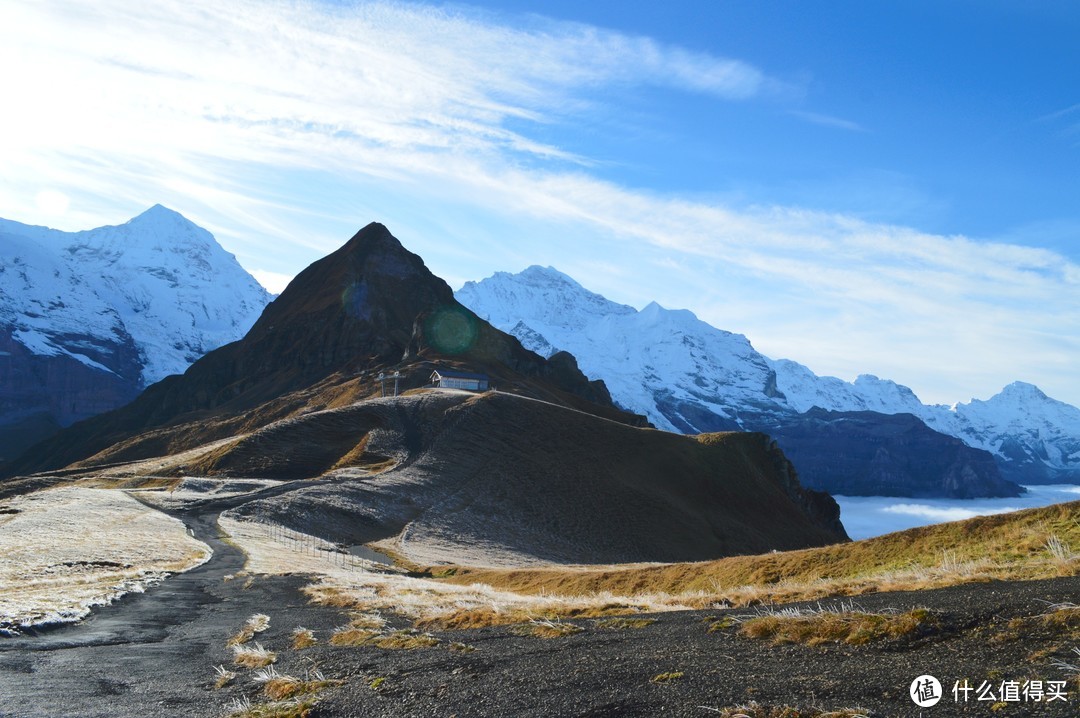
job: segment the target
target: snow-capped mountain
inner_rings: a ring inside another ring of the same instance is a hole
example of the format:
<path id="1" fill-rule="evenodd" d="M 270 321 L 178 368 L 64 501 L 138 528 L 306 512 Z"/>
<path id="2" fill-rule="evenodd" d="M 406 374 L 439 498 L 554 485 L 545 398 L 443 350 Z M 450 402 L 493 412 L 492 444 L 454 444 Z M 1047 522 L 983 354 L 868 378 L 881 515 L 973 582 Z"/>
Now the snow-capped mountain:
<path id="1" fill-rule="evenodd" d="M 62 426 L 127 402 L 142 388 L 171 374 L 182 373 L 192 362 L 210 350 L 245 335 L 271 297 L 208 232 L 170 209 L 157 205 L 124 224 L 71 233 L 0 219 L 0 422 L 18 433 L 31 424 Z M 0 448 L 0 456 L 10 456 L 16 447 Z M 19 445 L 31 439 L 20 436 Z"/>
<path id="2" fill-rule="evenodd" d="M 1013 385 L 991 400 L 949 407 L 923 405 L 909 388 L 867 374 L 852 382 L 818 376 L 797 362 L 769 359 L 755 350 L 746 337 L 714 328 L 685 310 L 667 310 L 653 302 L 640 311 L 604 299 L 555 269 L 533 266 L 516 275 L 501 272 L 479 282 L 468 282 L 456 295 L 459 301 L 498 327 L 515 335 L 527 347 L 545 355 L 561 349 L 574 354 L 586 375 L 605 380 L 615 400 L 628 409 L 645 415 L 659 428 L 689 433 L 739 428 L 768 431 L 784 443 L 782 434 L 793 427 L 813 420 L 820 429 L 826 415 L 812 408 L 861 416 L 844 424 L 853 432 L 858 425 L 869 431 L 872 422 L 866 412 L 889 416 L 911 414 L 936 432 L 960 439 L 971 448 L 991 451 L 1006 477 L 1027 482 L 1080 480 L 1080 410 L 1045 397 L 1033 387 Z"/>
<path id="3" fill-rule="evenodd" d="M 833 377 L 817 377 L 806 367 L 788 360 L 773 361 L 777 374 L 777 384 L 789 405 L 801 412 L 817 407 L 835 411 L 874 411 L 888 414 L 911 413 L 937 431 L 959 438 L 970 446 L 988 451 L 997 456 L 1005 477 L 1020 483 L 1080 482 L 1080 409 L 1049 397 L 1034 385 L 1016 381 L 988 400 L 974 400 L 951 407 L 940 405 L 923 405 L 909 388 L 871 375 L 861 375 L 852 384 Z"/>
<path id="4" fill-rule="evenodd" d="M 586 290 L 569 277 L 552 268 L 533 266 L 516 275 L 500 272 L 480 282 L 468 282 L 455 295 L 460 302 L 497 327 L 517 337 L 528 349 L 547 355 L 563 349 L 574 355 L 585 374 L 603 380 L 622 407 L 646 415 L 657 428 L 687 433 L 708 430 L 700 425 L 699 409 L 705 409 L 738 426 L 740 407 L 775 405 L 775 374 L 767 359 L 755 351 L 746 337 L 713 328 L 686 310 L 667 310 L 654 302 L 639 311 Z M 694 406 L 694 416 L 683 416 L 674 405 Z"/>

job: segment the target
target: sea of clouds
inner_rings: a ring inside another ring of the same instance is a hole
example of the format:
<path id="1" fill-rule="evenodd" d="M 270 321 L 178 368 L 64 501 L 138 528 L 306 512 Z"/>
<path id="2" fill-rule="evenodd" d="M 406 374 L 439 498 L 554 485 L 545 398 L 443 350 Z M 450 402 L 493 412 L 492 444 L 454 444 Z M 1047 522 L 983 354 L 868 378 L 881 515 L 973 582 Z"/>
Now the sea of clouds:
<path id="1" fill-rule="evenodd" d="M 851 539 L 858 540 L 919 526 L 961 520 L 976 516 L 1001 513 L 1065 502 L 1080 500 L 1080 486 L 1072 485 L 1027 486 L 1027 493 L 1018 498 L 956 499 L 916 499 L 876 496 L 860 497 L 834 495 L 841 508 L 841 519 Z"/>

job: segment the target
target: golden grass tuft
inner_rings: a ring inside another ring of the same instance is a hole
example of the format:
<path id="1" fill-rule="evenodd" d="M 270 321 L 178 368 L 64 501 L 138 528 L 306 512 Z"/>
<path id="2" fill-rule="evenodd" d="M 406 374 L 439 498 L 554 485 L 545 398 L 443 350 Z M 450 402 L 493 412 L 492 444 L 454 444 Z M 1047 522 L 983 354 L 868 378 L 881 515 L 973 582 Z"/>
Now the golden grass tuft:
<path id="1" fill-rule="evenodd" d="M 651 682 L 661 684 L 676 681 L 684 677 L 684 673 L 681 671 L 671 671 L 658 674 L 651 679 Z"/>
<path id="2" fill-rule="evenodd" d="M 310 585 L 303 588 L 302 592 L 306 594 L 310 602 L 317 605 L 339 608 L 362 608 L 364 604 L 346 590 L 335 586 L 323 585 Z"/>
<path id="3" fill-rule="evenodd" d="M 330 644 L 336 646 L 356 646 L 369 645 L 376 636 L 381 635 L 376 631 L 352 627 L 342 627 L 334 631 L 329 640 Z"/>
<path id="4" fill-rule="evenodd" d="M 445 613 L 422 618 L 414 622 L 417 628 L 429 630 L 464 630 L 521 623 L 529 620 L 534 616 L 524 609 L 512 608 L 502 610 L 493 606 L 482 606 L 475 608 L 460 609 Z"/>
<path id="5" fill-rule="evenodd" d="M 264 685 L 263 692 L 270 700 L 281 701 L 301 696 L 312 695 L 327 688 L 343 685 L 344 681 L 338 680 L 300 680 L 290 676 L 284 676 L 267 681 Z"/>
<path id="6" fill-rule="evenodd" d="M 246 700 L 238 701 L 226 716 L 226 718 L 309 718 L 313 715 L 312 711 L 315 706 L 315 699 L 308 697 L 302 700 L 296 699 L 260 704 L 253 704 Z"/>
<path id="7" fill-rule="evenodd" d="M 851 645 L 860 645 L 883 640 L 893 640 L 935 628 L 938 624 L 936 617 L 927 609 L 913 609 L 902 613 L 872 613 L 850 610 L 821 610 L 801 613 L 775 612 L 753 617 L 742 622 L 738 631 L 740 635 L 758 639 L 770 639 L 774 644 L 795 643 L 813 646 L 829 643 L 843 643 Z"/>
<path id="8" fill-rule="evenodd" d="M 639 614 L 645 610 L 642 606 L 613 602 L 593 605 L 570 601 L 563 604 L 553 604 L 540 608 L 528 607 L 502 608 L 492 605 L 461 609 L 445 613 L 427 616 L 417 620 L 415 624 L 417 628 L 432 630 L 464 630 L 525 623 L 536 620 L 552 622 L 564 619 L 585 619 Z"/>
<path id="9" fill-rule="evenodd" d="M 242 645 L 233 645 L 232 649 L 234 653 L 234 664 L 248 668 L 261 668 L 276 662 L 277 658 L 277 654 L 264 648 L 257 641 L 254 646 Z"/>
<path id="10" fill-rule="evenodd" d="M 230 647 L 247 643 L 258 633 L 263 632 L 269 628 L 269 617 L 264 614 L 254 614 L 245 623 L 238 633 L 233 636 L 227 641 L 226 645 Z"/>
<path id="11" fill-rule="evenodd" d="M 561 638 L 585 631 L 579 626 L 559 621 L 543 620 L 532 620 L 526 623 L 517 624 L 510 629 L 515 635 L 536 637 L 546 639 Z"/>
<path id="12" fill-rule="evenodd" d="M 312 630 L 302 627 L 297 627 L 292 634 L 292 648 L 296 650 L 301 650 L 317 644 L 317 641 Z"/>
<path id="13" fill-rule="evenodd" d="M 344 681 L 327 679 L 321 672 L 317 671 L 302 680 L 287 674 L 279 674 L 273 665 L 256 671 L 254 678 L 255 682 L 263 684 L 263 693 L 272 700 L 279 702 L 291 699 L 297 699 L 302 696 L 311 696 L 327 688 L 343 685 Z"/>
<path id="14" fill-rule="evenodd" d="M 410 650 L 437 646 L 441 642 L 433 636 L 413 629 L 399 630 L 388 633 L 368 629 L 349 626 L 336 630 L 332 635 L 329 641 L 331 645 L 340 646 L 371 646 L 391 650 Z"/>
<path id="15" fill-rule="evenodd" d="M 214 685 L 214 689 L 220 689 L 230 685 L 237 675 L 235 672 L 227 669 L 222 665 L 215 666 L 215 672 L 217 676 Z"/>

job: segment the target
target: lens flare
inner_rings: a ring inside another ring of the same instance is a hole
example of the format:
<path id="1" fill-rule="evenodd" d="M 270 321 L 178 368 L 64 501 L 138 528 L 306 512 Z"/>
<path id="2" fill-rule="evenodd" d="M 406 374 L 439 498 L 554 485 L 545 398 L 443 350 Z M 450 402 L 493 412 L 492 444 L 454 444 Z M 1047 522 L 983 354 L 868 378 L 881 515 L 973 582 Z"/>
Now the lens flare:
<path id="1" fill-rule="evenodd" d="M 450 354 L 460 354 L 470 349 L 476 341 L 478 330 L 477 322 L 474 316 L 460 308 L 452 307 L 445 307 L 437 310 L 425 320 L 424 331 L 425 337 L 430 346 L 441 353 Z"/>
<path id="2" fill-rule="evenodd" d="M 366 283 L 360 281 L 351 283 L 343 290 L 341 299 L 344 310 L 350 316 L 357 319 L 366 320 L 370 320 L 370 308 L 367 301 L 368 295 L 368 289 Z"/>

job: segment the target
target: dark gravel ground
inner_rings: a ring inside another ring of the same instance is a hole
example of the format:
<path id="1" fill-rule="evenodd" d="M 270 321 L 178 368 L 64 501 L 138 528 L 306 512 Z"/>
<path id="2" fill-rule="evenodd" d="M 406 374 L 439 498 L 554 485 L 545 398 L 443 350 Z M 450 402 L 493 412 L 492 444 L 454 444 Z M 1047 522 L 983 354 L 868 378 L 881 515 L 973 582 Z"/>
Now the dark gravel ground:
<path id="1" fill-rule="evenodd" d="M 616 631 L 599 628 L 596 620 L 575 621 L 587 631 L 558 639 L 519 638 L 504 628 L 437 634 L 444 642 L 438 647 L 405 651 L 322 646 L 304 650 L 304 658 L 319 663 L 326 676 L 347 679 L 345 687 L 325 693 L 316 716 L 705 716 L 717 714 L 715 709 L 751 703 L 831 710 L 859 707 L 879 716 L 920 716 L 907 692 L 912 681 L 923 673 L 936 676 L 944 686 L 945 699 L 920 715 L 1080 716 L 1080 697 L 1075 679 L 1068 685 L 1067 702 L 1008 702 L 992 711 L 993 701 L 955 702 L 952 693 L 953 682 L 966 680 L 974 687 L 989 680 L 998 694 L 1002 680 L 1064 680 L 1068 675 L 1050 664 L 1054 655 L 1064 658 L 1076 641 L 1033 621 L 1018 635 L 1009 620 L 1046 613 L 1047 603 L 1080 599 L 1080 578 L 1036 582 L 980 584 L 926 592 L 879 594 L 858 599 L 858 607 L 869 611 L 926 607 L 940 614 L 941 628 L 930 635 L 870 646 L 776 646 L 737 635 L 734 629 L 708 633 L 709 618 L 742 611 L 682 612 L 656 615 L 657 623 L 642 628 Z M 657 675 L 680 671 L 683 677 L 658 684 L 653 680 Z M 450 642 L 464 642 L 476 650 L 464 653 L 449 649 Z M 1057 653 L 1031 657 L 1036 650 L 1055 648 Z M 375 691 L 367 685 L 378 677 L 385 678 Z"/>
<path id="2" fill-rule="evenodd" d="M 1080 696 L 1075 679 L 1068 684 L 1067 701 L 1007 702 L 993 710 L 993 701 L 954 701 L 952 684 L 966 679 L 974 687 L 988 680 L 997 694 L 1002 681 L 1065 680 L 1069 675 L 1051 664 L 1054 658 L 1080 659 L 1070 651 L 1080 643 L 1074 628 L 1052 628 L 1036 617 L 1047 612 L 1049 603 L 1080 602 L 1080 577 L 1017 583 L 993 582 L 929 591 L 870 595 L 857 599 L 858 608 L 869 611 L 925 607 L 937 613 L 941 627 L 926 635 L 866 646 L 776 646 L 737 635 L 734 628 L 708 633 L 709 617 L 749 613 L 753 610 L 679 612 L 655 615 L 656 623 L 635 630 L 602 629 L 595 620 L 573 621 L 585 631 L 553 640 L 519 636 L 506 627 L 434 634 L 441 642 L 435 647 L 406 650 L 328 646 L 331 629 L 348 621 L 343 611 L 308 605 L 298 590 L 306 581 L 301 577 L 224 579 L 242 570 L 242 554 L 217 537 L 213 512 L 185 518 L 216 553 L 208 564 L 98 611 L 81 625 L 53 629 L 37 636 L 0 641 L 0 716 L 222 716 L 237 697 L 265 702 L 246 668 L 229 687 L 214 689 L 214 665 L 232 663 L 226 642 L 252 613 L 268 613 L 272 626 L 255 640 L 279 653 L 278 671 L 301 677 L 316 670 L 345 684 L 322 691 L 311 718 L 338 716 L 709 716 L 724 707 L 749 703 L 829 710 L 860 707 L 875 716 L 1080 716 Z M 945 697 L 937 706 L 919 710 L 907 696 L 911 680 L 929 672 L 944 685 Z M 320 643 L 304 650 L 290 649 L 292 629 L 300 624 L 313 630 Z M 678 672 L 682 677 L 654 683 L 657 675 Z M 469 650 L 454 650 L 453 643 L 466 644 Z"/>

